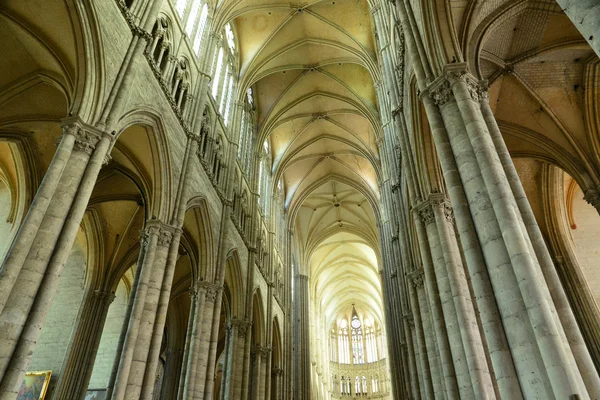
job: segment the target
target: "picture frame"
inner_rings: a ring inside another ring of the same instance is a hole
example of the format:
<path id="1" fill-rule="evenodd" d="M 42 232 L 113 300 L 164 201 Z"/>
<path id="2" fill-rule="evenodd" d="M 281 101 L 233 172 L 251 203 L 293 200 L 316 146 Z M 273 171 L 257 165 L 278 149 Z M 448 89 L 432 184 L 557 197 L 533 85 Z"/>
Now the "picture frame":
<path id="1" fill-rule="evenodd" d="M 50 370 L 46 370 L 44 371 L 30 371 L 26 373 L 20 389 L 15 400 L 44 400 L 46 396 L 51 379 L 52 371 Z"/>

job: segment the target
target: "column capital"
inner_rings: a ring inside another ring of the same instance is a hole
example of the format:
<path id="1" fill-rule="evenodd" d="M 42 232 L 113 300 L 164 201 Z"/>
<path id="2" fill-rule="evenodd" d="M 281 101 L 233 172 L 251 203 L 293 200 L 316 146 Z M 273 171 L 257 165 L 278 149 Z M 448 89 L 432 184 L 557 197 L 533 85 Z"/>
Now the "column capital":
<path id="1" fill-rule="evenodd" d="M 411 330 L 414 329 L 415 326 L 414 321 L 414 317 L 412 312 L 409 312 L 403 315 L 403 318 L 409 326 Z"/>
<path id="2" fill-rule="evenodd" d="M 480 87 L 479 89 L 480 83 L 475 76 L 471 74 L 466 63 L 454 63 L 450 64 L 446 64 L 443 68 L 446 78 L 450 83 L 452 87 L 454 84 L 462 82 L 466 84 L 471 99 L 478 102 L 480 98 L 479 95 Z"/>
<path id="3" fill-rule="evenodd" d="M 147 221 L 144 229 L 140 233 L 140 239 L 143 245 L 147 244 L 148 240 L 151 235 L 159 235 L 158 244 L 162 246 L 166 246 L 170 244 L 174 236 L 180 229 L 172 226 L 161 221 L 157 219 L 152 219 Z"/>
<path id="4" fill-rule="evenodd" d="M 93 296 L 97 299 L 103 303 L 110 304 L 113 302 L 116 297 L 115 293 L 114 293 L 110 291 L 106 291 L 98 289 L 97 289 L 93 291 Z"/>
<path id="5" fill-rule="evenodd" d="M 425 200 L 417 205 L 412 209 L 416 216 L 422 221 L 425 226 L 435 222 L 433 211 L 429 200 Z"/>
<path id="6" fill-rule="evenodd" d="M 246 335 L 249 329 L 252 325 L 252 321 L 243 320 L 241 319 L 234 318 L 230 320 L 229 325 L 228 325 L 230 330 L 237 330 L 238 338 L 245 338 Z"/>
<path id="7" fill-rule="evenodd" d="M 207 282 L 203 281 L 198 283 L 198 287 L 205 293 L 205 297 L 206 301 L 214 302 L 216 300 L 217 296 L 219 293 L 223 288 L 223 286 L 218 284 L 219 283 Z"/>
<path id="8" fill-rule="evenodd" d="M 107 136 L 111 141 L 115 135 L 108 134 L 101 130 L 85 123 L 77 116 L 61 119 L 63 135 L 71 135 L 75 137 L 73 150 L 84 152 L 91 155 L 102 137 Z"/>
<path id="9" fill-rule="evenodd" d="M 264 346 L 255 346 L 251 349 L 251 353 L 256 357 L 260 357 L 262 361 L 267 361 L 268 357 L 272 350 L 272 348 Z"/>
<path id="10" fill-rule="evenodd" d="M 444 194 L 440 193 L 432 193 L 429 197 L 429 201 L 432 207 L 441 208 L 444 214 L 445 218 L 449 223 L 454 221 L 453 209 L 451 204 L 448 198 Z"/>
<path id="11" fill-rule="evenodd" d="M 416 289 L 423 288 L 424 284 L 424 275 L 423 268 L 420 268 L 416 270 L 408 273 L 406 275 L 409 280 L 409 281 Z"/>

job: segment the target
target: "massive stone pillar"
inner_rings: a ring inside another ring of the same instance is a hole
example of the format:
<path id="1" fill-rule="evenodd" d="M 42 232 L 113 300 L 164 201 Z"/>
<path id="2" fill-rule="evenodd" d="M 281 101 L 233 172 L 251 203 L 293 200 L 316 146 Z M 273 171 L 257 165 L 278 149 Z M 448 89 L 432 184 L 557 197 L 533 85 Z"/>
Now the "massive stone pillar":
<path id="1" fill-rule="evenodd" d="M 112 399 L 124 399 L 129 389 L 128 397 L 136 398 L 140 397 L 148 353 L 156 314 L 156 309 L 166 261 L 166 255 L 173 236 L 173 229 L 157 220 L 152 220 L 147 222 L 144 236 L 147 243 L 143 261 L 141 267 L 139 280 L 133 300 L 131 314 L 128 322 L 127 331 L 120 357 L 119 365 L 112 395 Z"/>
<path id="2" fill-rule="evenodd" d="M 310 324 L 309 317 L 309 277 L 298 273 L 295 277 L 295 304 L 294 311 L 295 317 L 293 322 L 295 326 L 294 337 L 294 345 L 295 381 L 295 391 L 297 400 L 309 400 L 311 397 L 311 374 L 310 345 L 309 328 Z"/>
<path id="3" fill-rule="evenodd" d="M 237 319 L 233 319 L 228 326 L 229 342 L 229 352 L 227 355 L 228 359 L 227 363 L 228 367 L 223 378 L 226 382 L 225 387 L 224 399 L 241 399 L 242 394 L 243 372 L 245 339 L 249 332 L 251 323 L 247 321 Z"/>
<path id="4" fill-rule="evenodd" d="M 11 398 L 17 393 L 41 334 L 41 330 L 57 290 L 60 277 L 74 241 L 101 167 L 106 162 L 113 135 L 104 133 L 85 124 L 76 117 L 63 120 L 63 138 L 32 206 L 30 215 L 25 220 L 4 262 L 0 279 L 0 331 L 6 333 L 0 336 L 0 398 Z"/>
<path id="5" fill-rule="evenodd" d="M 202 328 L 199 340 L 198 352 L 195 356 L 197 359 L 197 369 L 195 375 L 196 382 L 194 386 L 194 399 L 203 399 L 205 396 L 205 391 L 208 381 L 214 378 L 208 373 L 209 369 L 209 362 L 212 362 L 210 357 L 209 357 L 215 324 L 218 329 L 218 319 L 215 323 L 214 313 L 219 289 L 216 284 L 209 284 L 205 289 L 205 296 L 204 307 L 202 311 L 203 317 L 201 326 Z"/>
<path id="6" fill-rule="evenodd" d="M 435 221 L 432 214 L 421 208 L 416 208 L 415 216 L 417 217 L 415 223 L 420 244 L 420 248 L 423 265 L 425 291 L 419 292 L 419 302 L 423 312 L 427 312 L 430 316 L 431 325 L 425 332 L 431 331 L 435 338 L 435 343 L 428 347 L 428 355 L 430 359 L 430 366 L 439 367 L 440 383 L 436 382 L 436 378 L 432 377 L 435 396 L 440 396 L 442 391 L 445 393 L 446 398 L 453 399 L 459 396 L 455 370 L 450 349 L 449 338 L 456 340 L 454 336 L 448 336 L 447 323 L 451 320 L 445 321 L 442 302 L 447 302 L 445 288 L 439 288 L 435 272 L 435 266 L 432 257 L 434 253 L 429 249 L 436 246 L 435 236 L 436 232 Z"/>
<path id="7" fill-rule="evenodd" d="M 444 74 L 427 87 L 422 96 L 428 115 L 432 119 L 433 133 L 438 151 L 445 157 L 443 136 L 436 115 L 441 116 L 457 166 L 466 197 L 485 259 L 490 279 L 506 333 L 512 356 L 524 395 L 528 397 L 536 393 L 545 393 L 562 398 L 577 394 L 586 398 L 588 394 L 568 343 L 540 267 L 540 263 L 533 249 L 531 237 L 524 224 L 522 215 L 489 131 L 479 103 L 478 85 L 468 72 L 463 64 L 452 64 L 445 68 Z"/>
<path id="8" fill-rule="evenodd" d="M 419 382 L 419 391 L 424 398 L 433 398 L 433 390 L 431 381 L 432 375 L 430 371 L 424 332 L 417 291 L 423 288 L 423 275 L 422 270 L 416 270 L 406 277 L 409 281 L 409 293 L 413 319 L 414 327 L 415 358 L 417 359 L 417 367 Z"/>

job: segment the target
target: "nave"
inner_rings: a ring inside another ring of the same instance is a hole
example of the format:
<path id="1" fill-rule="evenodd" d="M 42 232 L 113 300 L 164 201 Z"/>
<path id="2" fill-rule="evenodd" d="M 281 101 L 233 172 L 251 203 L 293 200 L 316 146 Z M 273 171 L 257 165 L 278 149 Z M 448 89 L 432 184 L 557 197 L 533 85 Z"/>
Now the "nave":
<path id="1" fill-rule="evenodd" d="M 296 4 L 269 0 L 6 0 L 0 3 L 0 368 L 0 399 L 114 400 L 251 399 L 600 399 L 600 275 L 597 271 L 600 231 L 600 6 L 593 1 L 553 0 L 322 0 Z"/>

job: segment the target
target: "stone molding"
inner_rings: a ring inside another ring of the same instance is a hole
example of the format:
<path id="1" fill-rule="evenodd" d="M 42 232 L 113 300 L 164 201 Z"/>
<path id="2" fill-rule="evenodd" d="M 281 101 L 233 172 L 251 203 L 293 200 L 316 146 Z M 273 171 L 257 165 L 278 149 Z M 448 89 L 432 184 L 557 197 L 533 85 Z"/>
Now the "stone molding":
<path id="1" fill-rule="evenodd" d="M 584 200 L 591 205 L 597 209 L 600 210 L 600 186 L 596 187 L 598 188 L 591 188 L 584 191 Z"/>
<path id="2" fill-rule="evenodd" d="M 409 326 L 412 331 L 415 327 L 414 318 L 413 314 L 409 312 L 409 313 L 403 315 L 403 318 Z"/>

